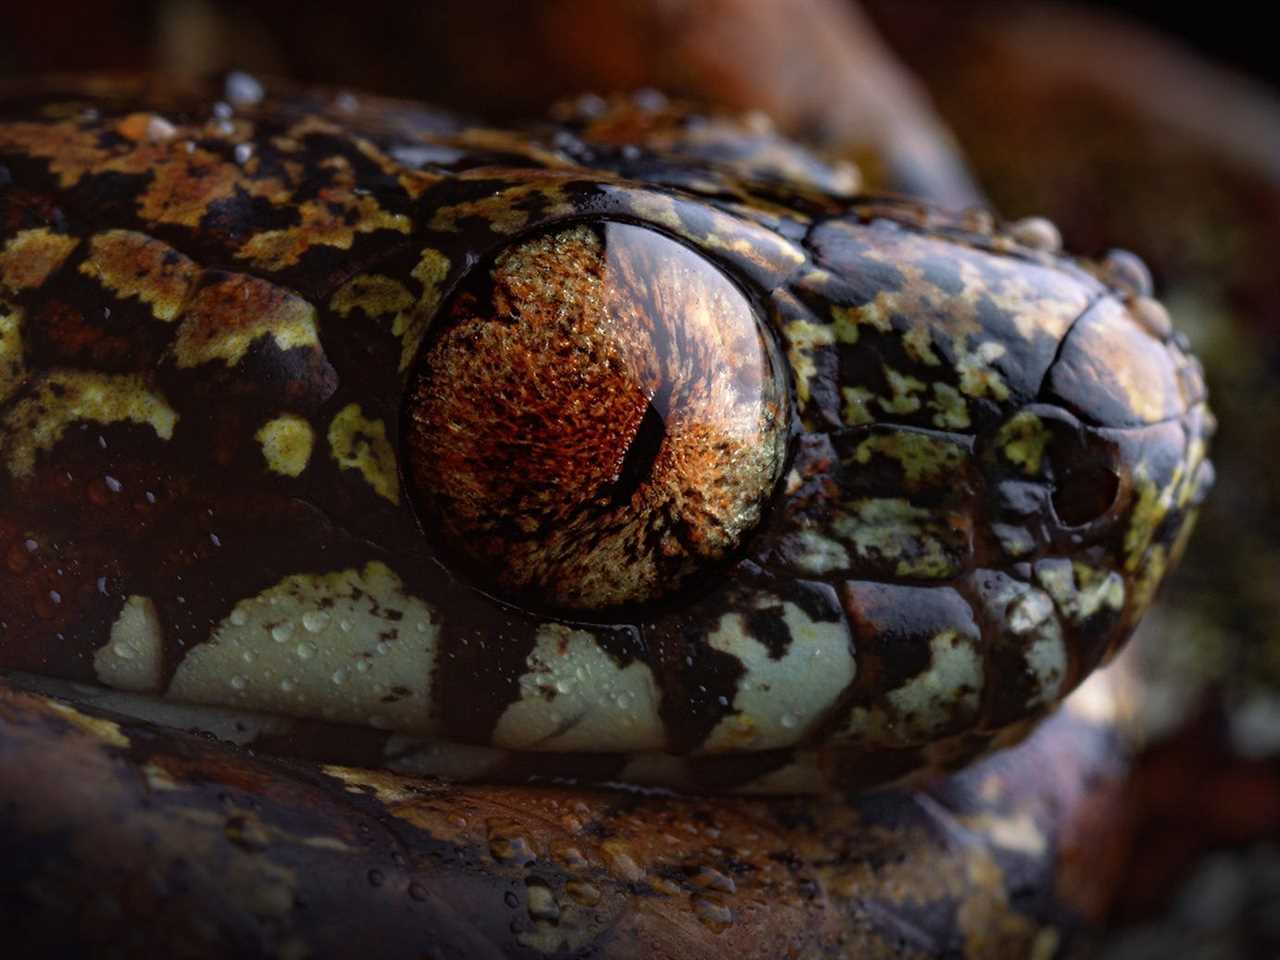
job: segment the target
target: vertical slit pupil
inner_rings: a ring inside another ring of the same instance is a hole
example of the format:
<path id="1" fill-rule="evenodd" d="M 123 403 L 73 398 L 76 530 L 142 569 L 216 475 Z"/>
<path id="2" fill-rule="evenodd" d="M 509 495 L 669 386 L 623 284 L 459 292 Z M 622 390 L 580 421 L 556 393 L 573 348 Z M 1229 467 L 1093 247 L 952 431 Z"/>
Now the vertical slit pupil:
<path id="1" fill-rule="evenodd" d="M 630 502 L 637 489 L 648 479 L 666 436 L 666 420 L 651 398 L 625 455 L 617 477 L 608 493 L 610 505 L 616 507 L 624 506 Z"/>

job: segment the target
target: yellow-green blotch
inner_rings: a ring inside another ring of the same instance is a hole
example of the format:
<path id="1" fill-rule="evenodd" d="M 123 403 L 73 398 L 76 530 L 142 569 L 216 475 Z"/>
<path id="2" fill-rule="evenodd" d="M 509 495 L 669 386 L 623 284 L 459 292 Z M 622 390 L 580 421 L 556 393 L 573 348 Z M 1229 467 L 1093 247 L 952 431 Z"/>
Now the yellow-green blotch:
<path id="1" fill-rule="evenodd" d="M 371 420 L 364 417 L 359 404 L 348 404 L 333 418 L 328 433 L 328 440 L 334 457 L 340 467 L 358 470 L 376 493 L 394 504 L 399 504 L 400 496 L 396 456 L 387 437 L 385 426 L 381 420 Z"/>
<path id="2" fill-rule="evenodd" d="M 310 424 L 301 417 L 287 414 L 267 421 L 254 436 L 261 446 L 264 459 L 269 469 L 278 474 L 290 477 L 298 477 L 304 472 L 309 462 L 314 443 L 314 433 Z"/>

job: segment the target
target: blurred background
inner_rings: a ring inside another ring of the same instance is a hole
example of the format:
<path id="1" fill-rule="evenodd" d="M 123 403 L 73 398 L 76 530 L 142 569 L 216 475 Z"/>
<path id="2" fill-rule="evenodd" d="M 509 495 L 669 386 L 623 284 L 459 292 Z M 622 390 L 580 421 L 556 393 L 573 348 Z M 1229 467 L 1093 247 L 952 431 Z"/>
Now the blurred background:
<path id="1" fill-rule="evenodd" d="M 0 77 L 16 78 L 44 72 L 157 69 L 194 76 L 231 69 L 424 99 L 494 123 L 539 113 L 561 96 L 644 88 L 771 115 L 783 130 L 860 164 L 870 188 L 918 194 L 956 208 L 987 203 L 1008 218 L 1042 213 L 1059 224 L 1069 249 L 1092 256 L 1118 246 L 1138 252 L 1152 268 L 1158 290 L 1206 363 L 1220 431 L 1213 454 L 1219 478 L 1187 557 L 1130 652 L 1144 682 L 1133 706 L 1140 754 L 1127 794 L 1107 816 L 1125 819 L 1124 882 L 1105 904 L 1105 958 L 1280 958 L 1280 455 L 1280 93 L 1280 64 L 1270 32 L 1248 23 L 1243 5 L 1218 9 L 1150 3 L 947 2 L 939 0 L 675 0 L 455 0 L 407 5 L 374 0 L 297 5 L 201 0 L 101 1 L 83 5 L 46 0 L 38 4 L 1 3 Z"/>

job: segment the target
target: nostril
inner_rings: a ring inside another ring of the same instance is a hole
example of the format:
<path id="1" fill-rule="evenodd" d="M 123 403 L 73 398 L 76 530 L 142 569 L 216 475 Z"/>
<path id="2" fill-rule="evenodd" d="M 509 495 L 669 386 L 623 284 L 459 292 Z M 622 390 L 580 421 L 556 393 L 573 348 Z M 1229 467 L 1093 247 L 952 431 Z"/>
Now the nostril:
<path id="1" fill-rule="evenodd" d="M 1105 515 L 1116 502 L 1120 485 L 1119 476 L 1109 465 L 1096 461 L 1080 460 L 1058 455 L 1052 449 L 1050 454 L 1054 472 L 1053 508 L 1060 522 L 1067 527 L 1082 527 Z"/>

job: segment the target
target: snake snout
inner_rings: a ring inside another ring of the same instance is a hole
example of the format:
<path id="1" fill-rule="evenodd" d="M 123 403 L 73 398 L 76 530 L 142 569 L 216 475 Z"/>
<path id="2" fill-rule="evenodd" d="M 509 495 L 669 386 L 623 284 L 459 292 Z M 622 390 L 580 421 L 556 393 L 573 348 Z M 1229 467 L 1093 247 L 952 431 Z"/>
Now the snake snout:
<path id="1" fill-rule="evenodd" d="M 991 531 L 1007 562 L 1029 565 L 1033 578 L 1049 591 L 1064 621 L 1083 639 L 1082 659 L 1091 665 L 1127 636 L 1151 601 L 1160 582 L 1180 556 L 1214 476 L 1206 454 L 1214 426 L 1200 366 L 1155 300 L 1138 295 L 1098 299 L 1071 327 L 1046 375 L 1038 401 L 1021 408 L 994 430 L 985 463 L 994 490 Z"/>

